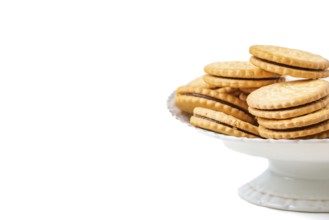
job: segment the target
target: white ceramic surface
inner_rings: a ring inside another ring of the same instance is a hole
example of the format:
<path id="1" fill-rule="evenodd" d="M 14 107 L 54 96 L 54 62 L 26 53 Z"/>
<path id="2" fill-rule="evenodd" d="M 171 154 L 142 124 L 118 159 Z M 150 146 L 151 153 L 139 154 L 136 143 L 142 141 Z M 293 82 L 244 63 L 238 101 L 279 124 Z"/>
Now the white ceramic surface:
<path id="1" fill-rule="evenodd" d="M 239 190 L 240 197 L 252 203 L 262 206 L 273 208 L 293 211 L 316 212 L 329 212 L 329 139 L 295 140 L 283 140 L 263 139 L 257 138 L 253 139 L 232 137 L 201 129 L 195 128 L 202 133 L 215 138 L 222 140 L 225 146 L 235 151 L 255 156 L 267 158 L 269 161 L 269 165 L 265 172 L 250 182 L 242 186 Z M 189 116 L 183 113 L 174 106 L 174 92 L 169 96 L 167 104 L 169 110 L 175 118 L 188 125 L 189 125 Z"/>

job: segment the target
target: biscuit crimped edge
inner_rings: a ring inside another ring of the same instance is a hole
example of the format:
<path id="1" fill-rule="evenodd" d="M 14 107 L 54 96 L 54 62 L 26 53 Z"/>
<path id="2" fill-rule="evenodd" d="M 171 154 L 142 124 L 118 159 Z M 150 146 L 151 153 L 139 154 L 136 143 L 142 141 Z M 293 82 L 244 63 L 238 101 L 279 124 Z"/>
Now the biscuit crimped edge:
<path id="1" fill-rule="evenodd" d="M 237 88 L 225 87 L 220 87 L 212 85 L 209 84 L 204 81 L 203 76 L 201 76 L 191 81 L 186 85 L 184 86 L 193 87 L 203 88 L 210 89 L 215 90 L 215 91 L 223 93 L 233 93 L 239 90 Z M 184 87 L 183 85 L 182 87 Z"/>
<path id="2" fill-rule="evenodd" d="M 308 136 L 302 137 L 302 139 L 325 139 L 329 138 L 329 130 L 325 131 L 321 133 L 316 134 Z"/>
<path id="3" fill-rule="evenodd" d="M 193 112 L 194 115 L 197 115 L 209 118 L 229 125 L 257 135 L 259 135 L 258 128 L 252 124 L 249 123 L 241 120 L 230 115 L 226 114 L 222 112 L 214 111 L 209 109 L 203 108 L 195 108 Z"/>
<path id="4" fill-rule="evenodd" d="M 208 108 L 214 110 L 223 112 L 227 114 L 229 114 L 244 121 L 255 124 L 255 119 L 250 115 L 236 108 L 217 102 L 210 100 L 203 99 L 195 97 L 190 97 L 178 96 L 175 101 L 175 105 L 180 109 L 185 112 L 192 114 L 194 108 L 197 107 L 201 107 Z"/>
<path id="5" fill-rule="evenodd" d="M 329 96 L 327 96 L 319 100 L 300 106 L 298 106 L 286 109 L 268 110 L 261 110 L 250 107 L 248 109 L 249 112 L 253 115 L 257 117 L 265 118 L 270 119 L 286 119 L 300 116 L 314 112 L 321 109 L 325 107 L 329 104 Z"/>
<path id="6" fill-rule="evenodd" d="M 216 91 L 218 90 L 213 90 L 209 89 L 196 87 L 182 86 L 183 87 L 179 87 L 176 91 L 176 95 L 178 96 L 180 95 L 193 94 L 197 96 L 199 95 L 217 99 L 224 101 L 243 109 L 243 110 L 248 111 L 248 106 L 246 102 L 241 100 L 237 97 L 231 94 L 220 92 Z M 240 90 L 235 90 L 238 91 Z"/>
<path id="7" fill-rule="evenodd" d="M 283 76 L 291 76 L 299 78 L 308 78 L 312 79 L 319 78 L 325 78 L 329 76 L 329 71 L 328 69 L 324 70 L 311 70 L 295 69 L 291 67 L 284 66 L 280 66 L 279 64 L 270 63 L 255 57 L 251 57 L 250 60 L 251 63 L 260 68 L 270 72 L 276 73 Z"/>
<path id="8" fill-rule="evenodd" d="M 294 128 L 303 127 L 311 125 L 317 124 L 324 121 L 329 120 L 329 107 L 320 110 L 309 114 L 289 119 L 278 120 L 274 119 L 257 118 L 258 124 L 266 128 L 270 129 L 274 129 L 278 130 Z"/>
<path id="9" fill-rule="evenodd" d="M 203 76 L 199 76 L 201 77 L 198 77 L 189 82 L 186 86 L 194 87 L 198 87 L 210 89 L 217 89 L 218 87 L 211 85 L 207 83 L 203 80 Z"/>
<path id="10" fill-rule="evenodd" d="M 233 96 L 231 96 L 227 94 L 220 93 L 218 93 L 222 95 L 216 97 L 224 97 L 227 101 L 225 101 L 232 104 L 231 106 L 220 102 L 207 99 L 198 97 L 190 96 L 188 96 L 180 94 L 176 91 L 175 101 L 175 106 L 176 106 L 183 111 L 192 114 L 195 107 L 201 107 L 208 108 L 213 110 L 220 111 L 233 116 L 247 122 L 255 124 L 255 118 L 245 110 L 239 106 L 234 105 L 230 100 L 235 100 L 236 102 L 234 103 L 244 103 L 244 102 Z M 198 90 L 203 90 L 200 88 L 198 88 Z"/>
<path id="11" fill-rule="evenodd" d="M 269 78 L 278 77 L 279 75 L 275 73 L 268 72 L 255 66 L 248 62 L 240 61 L 233 61 L 229 62 L 217 62 L 211 63 L 207 65 L 204 67 L 204 71 L 208 74 L 216 76 L 230 77 L 235 78 Z"/>
<path id="12" fill-rule="evenodd" d="M 301 129 L 291 130 L 274 130 L 268 129 L 262 126 L 257 127 L 261 137 L 275 139 L 293 139 L 312 135 L 324 132 L 328 130 L 329 130 L 329 120 L 322 122 L 315 125 L 299 128 Z"/>
<path id="13" fill-rule="evenodd" d="M 204 79 L 207 83 L 215 86 L 224 87 L 243 88 L 251 88 L 260 87 L 284 81 L 286 79 L 282 77 L 271 79 L 262 79 L 258 80 L 244 79 L 232 79 L 209 75 L 204 75 Z"/>
<path id="14" fill-rule="evenodd" d="M 258 133 L 258 128 L 246 122 L 244 122 L 238 119 L 223 113 L 204 108 L 195 108 L 193 116 L 190 119 L 190 123 L 195 126 L 208 130 L 211 130 L 215 132 L 224 134 L 238 137 L 259 138 Z M 224 117 L 225 119 L 221 118 Z"/>
<path id="15" fill-rule="evenodd" d="M 260 138 L 256 136 L 248 134 L 238 130 L 235 130 L 229 127 L 204 119 L 193 116 L 190 119 L 190 123 L 195 126 L 201 128 L 208 130 L 215 131 L 213 132 L 224 134 L 231 136 L 239 137 L 254 138 Z"/>
<path id="16" fill-rule="evenodd" d="M 309 52 L 304 51 L 290 48 L 276 46 L 268 45 L 254 45 L 249 48 L 249 53 L 256 57 L 266 60 L 278 63 L 302 68 L 315 69 L 325 69 L 329 67 L 329 61 L 323 57 L 319 55 L 313 54 Z"/>
<path id="17" fill-rule="evenodd" d="M 221 93 L 235 94 L 238 90 L 237 88 L 225 87 L 217 87 L 216 89 L 212 89 L 214 90 Z"/>

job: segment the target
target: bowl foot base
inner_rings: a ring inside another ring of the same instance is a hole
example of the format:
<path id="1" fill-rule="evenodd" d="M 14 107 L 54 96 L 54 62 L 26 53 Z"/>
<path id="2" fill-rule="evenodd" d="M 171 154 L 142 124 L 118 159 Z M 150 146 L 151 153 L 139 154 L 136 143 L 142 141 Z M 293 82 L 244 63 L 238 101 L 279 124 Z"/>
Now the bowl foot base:
<path id="1" fill-rule="evenodd" d="M 291 211 L 314 212 L 329 212 L 329 163 L 306 163 L 302 162 L 280 161 L 270 160 L 268 169 L 261 175 L 250 182 L 242 186 L 239 190 L 240 197 L 247 201 L 260 206 Z"/>

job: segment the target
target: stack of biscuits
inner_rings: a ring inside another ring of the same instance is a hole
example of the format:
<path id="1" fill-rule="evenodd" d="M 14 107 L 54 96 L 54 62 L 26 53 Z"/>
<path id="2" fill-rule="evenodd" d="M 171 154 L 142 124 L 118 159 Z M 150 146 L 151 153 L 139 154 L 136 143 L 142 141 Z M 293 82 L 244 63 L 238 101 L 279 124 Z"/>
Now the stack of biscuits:
<path id="1" fill-rule="evenodd" d="M 317 79 L 329 76 L 329 61 L 322 57 L 304 51 L 280 47 L 263 45 L 251 46 L 249 51 L 253 55 L 248 62 L 217 62 L 206 65 L 204 69 L 205 75 L 196 79 L 184 86 L 180 87 L 176 90 L 175 105 L 183 111 L 191 115 L 190 122 L 194 126 L 220 133 L 237 137 L 258 138 L 287 139 L 302 138 L 306 139 L 317 138 L 329 138 L 329 82 Z M 285 76 L 289 76 L 308 79 L 285 82 Z"/>
<path id="2" fill-rule="evenodd" d="M 316 135 L 329 130 L 329 85 L 328 81 L 322 80 L 300 80 L 275 84 L 261 88 L 250 94 L 247 99 L 249 106 L 249 112 L 256 116 L 259 124 L 258 130 L 261 136 L 267 138 L 280 139 L 301 138 L 312 135 Z"/>
<path id="3" fill-rule="evenodd" d="M 250 46 L 249 52 L 253 55 L 250 59 L 250 62 L 254 65 L 266 71 L 279 74 L 279 75 L 296 77 L 299 78 L 307 78 L 311 79 L 324 78 L 329 76 L 329 70 L 327 69 L 329 66 L 329 61 L 321 56 L 313 54 L 308 52 L 295 49 L 280 47 L 277 46 L 261 45 Z"/>
<path id="4" fill-rule="evenodd" d="M 248 106 L 246 102 L 238 98 L 236 93 L 238 90 L 234 88 L 228 87 L 218 87 L 207 84 L 203 81 L 203 78 L 199 78 L 184 86 L 179 87 L 176 91 L 175 105 L 183 111 L 192 114 L 195 107 L 202 107 L 216 111 L 219 111 L 233 116 L 238 119 L 254 124 L 256 123 L 255 119 L 248 111 Z"/>
<path id="5" fill-rule="evenodd" d="M 242 92 L 244 89 L 249 90 L 254 90 L 260 87 L 271 84 L 283 81 L 285 80 L 278 74 L 269 72 L 261 69 L 253 65 L 248 62 L 215 62 L 205 66 L 204 70 L 206 74 L 204 77 L 204 81 L 209 84 L 215 86 L 223 87 L 225 86 L 229 87 L 242 89 Z"/>

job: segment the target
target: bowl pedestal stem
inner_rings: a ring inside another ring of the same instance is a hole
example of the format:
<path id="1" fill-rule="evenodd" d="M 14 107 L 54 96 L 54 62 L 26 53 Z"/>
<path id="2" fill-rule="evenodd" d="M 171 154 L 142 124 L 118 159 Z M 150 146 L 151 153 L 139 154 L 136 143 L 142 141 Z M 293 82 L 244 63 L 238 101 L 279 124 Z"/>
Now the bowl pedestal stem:
<path id="1" fill-rule="evenodd" d="M 262 206 L 285 210 L 311 212 L 329 212 L 329 163 L 313 162 L 284 161 L 278 160 L 269 160 L 269 166 L 265 172 L 250 182 L 242 186 L 239 190 L 240 197 L 249 202 Z"/>

